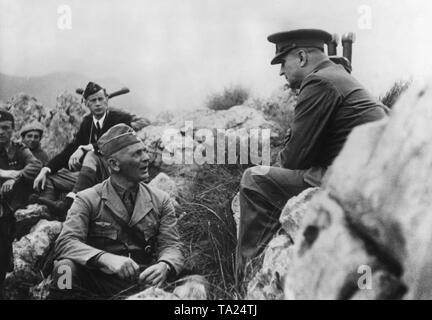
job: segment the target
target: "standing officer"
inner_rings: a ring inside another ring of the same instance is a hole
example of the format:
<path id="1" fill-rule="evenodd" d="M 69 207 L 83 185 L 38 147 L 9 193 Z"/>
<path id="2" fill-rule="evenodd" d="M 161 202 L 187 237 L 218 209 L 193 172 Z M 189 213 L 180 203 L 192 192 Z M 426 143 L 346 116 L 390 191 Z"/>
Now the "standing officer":
<path id="1" fill-rule="evenodd" d="M 89 82 L 84 91 L 83 96 L 86 105 L 91 113 L 85 116 L 73 141 L 65 147 L 63 151 L 50 160 L 46 166 L 42 168 L 34 183 L 34 189 L 38 191 L 44 190 L 39 198 L 34 201 L 47 205 L 51 212 L 60 217 L 64 216 L 72 203 L 75 195 L 74 191 L 83 190 L 81 185 L 92 186 L 87 184 L 87 181 L 93 181 L 93 176 L 98 174 L 98 170 L 106 174 L 106 170 L 99 168 L 104 166 L 102 159 L 97 156 L 97 140 L 110 128 L 119 123 L 131 124 L 132 117 L 130 114 L 117 110 L 108 108 L 108 96 L 105 89 L 93 82 Z M 79 188 L 75 188 L 80 174 L 81 164 L 90 150 L 92 158 L 91 163 L 97 162 L 97 168 L 92 166 L 86 167 L 79 182 Z M 58 192 L 70 192 L 64 201 L 56 201 Z"/>
<path id="2" fill-rule="evenodd" d="M 43 135 L 44 129 L 43 125 L 39 122 L 35 121 L 34 122 L 24 125 L 21 130 L 20 134 L 23 142 L 30 150 L 35 157 L 42 162 L 42 165 L 44 166 L 49 162 L 49 158 L 45 151 L 41 147 L 41 140 Z"/>
<path id="3" fill-rule="evenodd" d="M 24 144 L 11 141 L 14 128 L 14 117 L 6 110 L 0 109 L 0 298 L 2 295 L 2 286 L 6 272 L 12 271 L 12 242 L 14 235 L 14 228 L 15 220 L 13 214 L 15 210 L 24 205 L 32 189 L 32 181 L 41 168 L 41 164 Z"/>
<path id="4" fill-rule="evenodd" d="M 83 289 L 93 294 L 108 297 L 136 284 L 138 280 L 149 285 L 160 285 L 170 276 L 178 276 L 183 266 L 183 257 L 177 227 L 177 220 L 169 195 L 161 190 L 148 186 L 144 182 L 148 177 L 148 158 L 144 145 L 130 126 L 119 124 L 110 129 L 98 141 L 99 148 L 111 169 L 111 177 L 99 184 L 78 193 L 69 211 L 61 233 L 57 240 L 55 249 L 57 258 L 53 276 L 57 285 L 63 270 L 68 267 L 72 274 L 72 290 Z"/>
<path id="5" fill-rule="evenodd" d="M 247 169 L 243 175 L 240 187 L 240 217 L 239 236 L 237 248 L 237 271 L 238 281 L 242 278 L 247 262 L 261 253 L 274 234 L 280 227 L 279 218 L 281 211 L 289 198 L 297 195 L 306 188 L 319 186 L 326 171 L 341 150 L 351 130 L 356 126 L 385 117 L 386 113 L 385 107 L 372 97 L 357 80 L 352 77 L 343 67 L 332 62 L 324 52 L 324 44 L 331 40 L 331 35 L 325 31 L 313 29 L 303 29 L 273 34 L 268 37 L 269 41 L 276 44 L 276 55 L 270 64 L 280 64 L 280 75 L 285 77 L 290 87 L 300 90 L 290 137 L 280 154 L 281 167 L 255 167 Z"/>

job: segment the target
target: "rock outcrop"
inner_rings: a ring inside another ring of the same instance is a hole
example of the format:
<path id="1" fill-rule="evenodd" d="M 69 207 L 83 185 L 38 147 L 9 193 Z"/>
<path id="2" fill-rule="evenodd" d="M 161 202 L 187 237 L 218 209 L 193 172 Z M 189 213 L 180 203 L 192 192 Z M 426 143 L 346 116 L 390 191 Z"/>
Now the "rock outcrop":
<path id="1" fill-rule="evenodd" d="M 32 227 L 38 223 L 42 219 L 52 220 L 52 217 L 49 212 L 46 206 L 37 204 L 31 204 L 22 209 L 18 209 L 15 213 L 16 225 L 16 238 L 19 239 L 23 236 L 29 233 Z"/>
<path id="2" fill-rule="evenodd" d="M 127 300 L 207 300 L 207 288 L 206 288 L 208 284 L 204 277 L 196 275 L 192 275 L 178 280 L 175 288 L 172 292 L 166 291 L 160 288 L 154 287 L 148 288 L 141 292 L 127 298 Z"/>
<path id="3" fill-rule="evenodd" d="M 26 235 L 19 240 L 13 243 L 14 263 L 14 272 L 18 272 L 27 270 L 31 270 L 36 266 L 37 262 L 44 258 L 52 244 L 59 234 L 62 226 L 61 222 L 53 221 L 41 220 L 31 229 L 30 233 Z"/>
<path id="4" fill-rule="evenodd" d="M 24 236 L 19 240 L 13 243 L 14 266 L 14 270 L 7 275 L 5 282 L 5 293 L 7 298 L 12 299 L 24 299 L 28 298 L 30 287 L 37 284 L 43 279 L 41 271 L 49 261 L 48 256 L 53 243 L 61 231 L 62 222 L 54 221 L 41 220 L 31 229 L 30 233 Z"/>
<path id="5" fill-rule="evenodd" d="M 149 186 L 158 188 L 159 189 L 169 194 L 172 202 L 175 207 L 179 207 L 177 200 L 179 196 L 179 191 L 177 187 L 176 182 L 166 174 L 162 172 L 150 181 Z M 180 181 L 181 178 L 176 179 Z"/>
<path id="6" fill-rule="evenodd" d="M 432 259 L 430 255 L 432 240 L 432 167 L 432 137 L 431 122 L 432 84 L 426 84 L 411 88 L 397 103 L 389 119 L 363 125 L 355 129 L 349 137 L 343 150 L 327 173 L 322 189 L 308 196 L 309 190 L 287 204 L 281 217 L 282 230 L 270 243 L 264 254 L 263 266 L 248 285 L 248 298 L 279 299 L 432 299 Z"/>
<path id="7" fill-rule="evenodd" d="M 198 110 L 188 114 L 179 117 L 164 125 L 149 125 L 138 132 L 138 136 L 143 140 L 150 154 L 151 162 L 155 167 L 161 167 L 163 160 L 169 158 L 172 163 L 189 165 L 199 161 L 198 157 L 205 158 L 207 150 L 216 149 L 217 144 L 217 140 L 224 142 L 225 140 L 232 139 L 239 145 L 241 139 L 247 139 L 249 130 L 254 129 L 270 129 L 270 137 L 274 137 L 278 125 L 265 119 L 262 112 L 250 107 L 244 106 L 235 106 L 227 110 L 214 111 L 212 110 Z M 193 155 L 189 162 L 185 154 Z M 225 142 L 223 147 L 228 149 L 228 142 Z M 214 157 L 214 163 L 216 163 L 216 157 Z M 257 148 L 261 148 L 261 143 Z"/>

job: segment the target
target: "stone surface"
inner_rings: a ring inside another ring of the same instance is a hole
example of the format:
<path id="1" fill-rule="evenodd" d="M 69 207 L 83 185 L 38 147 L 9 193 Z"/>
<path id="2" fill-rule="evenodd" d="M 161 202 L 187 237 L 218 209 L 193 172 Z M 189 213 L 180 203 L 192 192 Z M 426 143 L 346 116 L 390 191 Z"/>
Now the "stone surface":
<path id="1" fill-rule="evenodd" d="M 363 265 L 376 266 L 375 258 L 368 255 L 362 241 L 351 234 L 344 220 L 343 210 L 324 193 L 318 194 L 313 190 L 306 190 L 305 194 L 315 192 L 314 200 L 309 204 L 304 216 L 296 220 L 297 227 L 289 229 L 292 233 L 288 235 L 284 229 L 282 234 L 273 239 L 266 250 L 262 267 L 248 287 L 248 298 L 257 298 L 261 295 L 264 299 L 331 299 L 348 298 L 356 291 L 358 278 L 357 273 L 358 268 Z M 300 204 L 298 200 L 293 202 L 294 208 L 298 208 Z M 302 232 L 294 232 L 298 229 Z"/>
<path id="2" fill-rule="evenodd" d="M 127 300 L 178 300 L 178 297 L 176 296 L 172 293 L 165 291 L 162 289 L 155 287 L 150 287 L 137 294 L 131 296 L 126 299 Z"/>
<path id="3" fill-rule="evenodd" d="M 152 179 L 148 185 L 152 187 L 155 187 L 163 191 L 167 192 L 170 196 L 171 198 L 175 199 L 179 195 L 175 181 L 170 178 L 167 174 L 163 173 L 159 173 L 154 179 Z"/>
<path id="4" fill-rule="evenodd" d="M 270 241 L 265 252 L 263 264 L 259 271 L 257 272 L 248 285 L 246 297 L 247 300 L 279 300 L 284 299 L 283 283 L 280 275 L 285 273 L 286 266 L 292 259 L 292 240 L 286 235 L 278 235 Z"/>
<path id="5" fill-rule="evenodd" d="M 298 196 L 289 199 L 282 212 L 279 220 L 283 228 L 288 235 L 293 239 L 294 239 L 300 227 L 301 220 L 307 211 L 310 199 L 319 191 L 319 188 L 309 188 L 300 193 Z"/>
<path id="6" fill-rule="evenodd" d="M 163 161 L 166 165 L 174 164 L 191 164 L 195 163 L 202 164 L 207 160 L 211 163 L 217 163 L 218 141 L 225 151 L 225 156 L 220 156 L 226 163 L 240 161 L 239 157 L 242 144 L 247 147 L 250 129 L 270 129 L 270 138 L 277 132 L 275 123 L 265 120 L 263 113 L 253 108 L 245 106 L 236 106 L 226 110 L 197 110 L 179 117 L 169 123 L 161 125 L 149 125 L 138 132 L 138 136 L 142 139 L 150 155 L 150 161 L 153 166 L 160 167 Z M 261 155 L 260 150 L 264 149 L 260 138 L 257 145 L 258 152 L 257 156 Z M 229 159 L 228 150 L 233 150 Z M 247 163 L 247 155 L 242 160 Z M 236 158 L 233 151 L 238 151 Z"/>
<path id="7" fill-rule="evenodd" d="M 208 283 L 206 279 L 202 276 L 196 275 L 192 275 L 179 280 L 179 285 L 177 285 L 173 292 L 173 294 L 182 300 L 207 300 L 207 289 Z"/>
<path id="8" fill-rule="evenodd" d="M 207 300 L 207 289 L 206 291 L 207 282 L 204 277 L 196 275 L 192 275 L 178 280 L 177 282 L 178 284 L 172 293 L 156 287 L 152 287 L 148 288 L 141 292 L 131 296 L 126 299 L 129 300 Z"/>
<path id="9" fill-rule="evenodd" d="M 370 287 L 364 286 L 355 293 L 351 298 L 353 300 L 376 300 L 397 299 L 401 298 L 405 292 L 405 285 L 396 277 L 390 273 L 382 270 L 378 270 L 372 273 L 372 279 L 370 282 Z"/>
<path id="10" fill-rule="evenodd" d="M 173 127 L 181 128 L 185 125 L 185 121 L 193 121 L 193 127 L 197 129 L 206 128 L 226 129 L 233 128 L 244 128 L 248 129 L 259 128 L 263 129 L 266 128 L 274 128 L 275 124 L 265 119 L 262 112 L 250 107 L 242 105 L 238 105 L 225 110 L 220 110 L 216 111 L 207 109 L 193 111 L 193 112 L 183 115 L 172 121 Z"/>
<path id="11" fill-rule="evenodd" d="M 53 243 L 61 231 L 62 222 L 54 221 L 41 220 L 31 229 L 30 233 L 21 238 L 20 240 L 13 243 L 14 265 L 14 272 L 33 270 L 37 262 L 44 258 Z"/>
<path id="12" fill-rule="evenodd" d="M 378 263 L 374 257 L 369 255 L 362 240 L 353 235 L 347 226 L 342 208 L 324 193 L 315 196 L 308 212 L 302 220 L 300 230 L 294 239 L 293 252 L 291 261 L 286 264 L 286 271 L 282 276 L 284 280 L 284 294 L 286 299 L 349 299 L 357 289 L 357 282 L 360 277 L 358 271 L 361 266 L 369 266 L 373 269 Z"/>
<path id="13" fill-rule="evenodd" d="M 31 228 L 42 219 L 52 219 L 52 218 L 46 206 L 37 204 L 31 204 L 22 209 L 20 209 L 15 212 L 16 226 L 16 238 L 19 239 L 23 236 L 29 233 Z"/>
<path id="14" fill-rule="evenodd" d="M 48 262 L 48 256 L 53 243 L 57 237 L 61 230 L 61 223 L 57 221 L 40 220 L 31 230 L 29 234 L 23 236 L 20 240 L 13 243 L 14 267 L 13 272 L 7 274 L 4 285 L 5 299 L 12 299 L 44 298 L 46 293 L 44 285 L 37 286 L 44 278 L 42 271 Z"/>
<path id="15" fill-rule="evenodd" d="M 327 174 L 321 190 L 297 202 L 297 210 L 291 211 L 292 203 L 287 205 L 282 219 L 282 232 L 273 239 L 266 250 L 262 267 L 249 284 L 247 297 L 273 299 L 432 299 L 432 259 L 429 251 L 432 246 L 432 174 L 432 113 L 430 107 L 432 100 L 432 84 L 419 84 L 412 87 L 395 105 L 390 118 L 357 127 L 349 137 L 344 148 Z"/>
<path id="16" fill-rule="evenodd" d="M 431 124 L 432 114 L 430 107 L 432 100 L 432 88 L 430 83 L 413 86 L 396 104 L 390 120 L 363 126 L 355 130 L 348 140 L 347 145 L 335 162 L 327 183 L 330 193 L 343 207 L 353 228 L 372 244 L 375 251 L 384 258 L 395 274 L 403 274 L 403 282 L 410 287 L 405 299 L 432 298 L 432 281 L 430 275 L 431 264 L 430 251 L 432 240 L 432 217 L 430 213 L 432 206 L 432 130 Z"/>

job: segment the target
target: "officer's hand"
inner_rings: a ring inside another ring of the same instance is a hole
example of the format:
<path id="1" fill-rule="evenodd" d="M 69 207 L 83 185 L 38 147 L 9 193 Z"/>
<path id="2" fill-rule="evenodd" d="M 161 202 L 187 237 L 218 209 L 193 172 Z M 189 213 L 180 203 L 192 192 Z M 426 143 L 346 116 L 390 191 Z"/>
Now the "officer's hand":
<path id="1" fill-rule="evenodd" d="M 122 279 L 128 280 L 132 281 L 136 279 L 139 273 L 139 265 L 135 261 L 130 258 L 117 255 L 109 253 L 105 253 L 100 256 L 97 263 L 101 266 L 101 271 L 110 274 L 114 274 L 118 276 Z"/>
<path id="2" fill-rule="evenodd" d="M 68 163 L 69 168 L 71 171 L 75 171 L 79 170 L 81 166 L 80 161 L 83 155 L 84 155 L 84 150 L 83 152 L 82 148 L 78 148 L 71 156 Z"/>
<path id="3" fill-rule="evenodd" d="M 149 284 L 149 285 L 158 286 L 162 284 L 166 279 L 168 275 L 168 266 L 167 264 L 163 262 L 159 262 L 159 263 L 153 265 L 149 267 L 142 272 L 139 277 L 139 281 L 142 283 Z"/>
<path id="4" fill-rule="evenodd" d="M 0 189 L 0 194 L 3 195 L 8 193 L 12 191 L 13 189 L 14 183 L 15 185 L 15 181 L 14 179 L 10 179 L 6 181 L 5 181 L 2 185 Z"/>
<path id="5" fill-rule="evenodd" d="M 33 185 L 33 189 L 39 192 L 45 189 L 46 181 L 47 176 L 49 171 L 49 168 L 45 167 L 43 167 L 36 178 L 35 179 Z"/>

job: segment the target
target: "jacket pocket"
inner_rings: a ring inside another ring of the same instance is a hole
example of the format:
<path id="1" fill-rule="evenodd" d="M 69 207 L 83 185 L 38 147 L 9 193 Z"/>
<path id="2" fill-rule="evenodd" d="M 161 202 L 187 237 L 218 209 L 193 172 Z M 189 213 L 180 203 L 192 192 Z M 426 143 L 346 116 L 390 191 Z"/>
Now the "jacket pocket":
<path id="1" fill-rule="evenodd" d="M 146 241 L 147 242 L 156 237 L 159 232 L 159 223 L 158 219 L 154 216 L 153 212 L 151 212 L 137 225 L 137 229 L 143 233 Z"/>
<path id="2" fill-rule="evenodd" d="M 113 226 L 108 224 L 104 225 L 99 224 L 95 223 L 91 227 L 88 234 L 88 243 L 92 246 L 101 250 L 105 250 L 111 247 L 116 245 L 118 241 L 118 230 Z"/>

